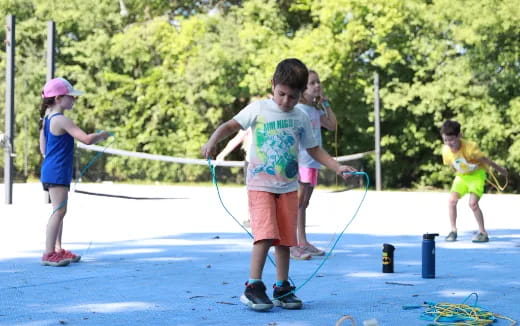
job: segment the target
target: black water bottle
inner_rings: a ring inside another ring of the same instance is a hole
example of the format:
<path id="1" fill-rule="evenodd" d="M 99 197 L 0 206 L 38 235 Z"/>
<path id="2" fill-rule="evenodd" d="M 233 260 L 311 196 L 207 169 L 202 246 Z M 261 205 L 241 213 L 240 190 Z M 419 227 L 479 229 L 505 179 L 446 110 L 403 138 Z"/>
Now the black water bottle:
<path id="1" fill-rule="evenodd" d="M 395 248 L 393 245 L 385 243 L 384 245 L 383 243 L 382 258 L 382 272 L 385 273 L 393 273 L 394 271 L 394 254 Z"/>
<path id="2" fill-rule="evenodd" d="M 423 234 L 422 249 L 422 278 L 435 278 L 435 237 L 439 235 L 438 233 L 431 234 L 427 233 Z"/>

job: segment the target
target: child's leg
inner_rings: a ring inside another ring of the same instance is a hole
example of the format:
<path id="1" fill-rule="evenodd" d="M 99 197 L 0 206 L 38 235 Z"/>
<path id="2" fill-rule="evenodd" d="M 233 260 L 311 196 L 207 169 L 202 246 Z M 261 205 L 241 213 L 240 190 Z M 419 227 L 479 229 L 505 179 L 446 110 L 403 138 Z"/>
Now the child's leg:
<path id="1" fill-rule="evenodd" d="M 250 279 L 262 279 L 262 274 L 266 259 L 268 251 L 272 244 L 272 240 L 261 240 L 254 243 L 253 247 L 251 260 L 250 265 Z"/>
<path id="2" fill-rule="evenodd" d="M 479 230 L 479 232 L 485 234 L 487 233 L 484 224 L 483 214 L 479 206 L 479 198 L 476 194 L 472 193 L 470 193 L 469 205 L 473 212 L 477 222 Z"/>
<path id="3" fill-rule="evenodd" d="M 479 206 L 479 200 L 484 192 L 486 179 L 486 175 L 485 170 L 481 169 L 476 171 L 468 177 L 468 191 L 470 194 L 469 205 L 473 212 L 478 224 L 479 229 L 479 233 L 487 235 L 486 228 L 485 230 L 484 223 L 483 214 Z"/>
<path id="4" fill-rule="evenodd" d="M 277 281 L 274 287 L 273 296 L 273 304 L 276 306 L 280 306 L 286 309 L 300 309 L 303 304 L 301 299 L 300 299 L 294 294 L 295 286 L 291 286 L 288 280 L 289 276 L 288 277 L 290 254 L 290 247 L 280 245 L 275 247 L 276 252 L 277 276 Z"/>
<path id="5" fill-rule="evenodd" d="M 448 204 L 449 208 L 449 214 L 451 227 L 451 231 L 456 232 L 457 230 L 456 224 L 457 214 L 457 205 L 459 198 L 460 198 L 458 193 L 456 192 L 451 192 L 449 196 Z"/>
<path id="6" fill-rule="evenodd" d="M 58 232 L 55 245 L 55 251 L 58 252 L 62 249 L 62 237 L 63 223 L 63 219 L 62 219 Z"/>
<path id="7" fill-rule="evenodd" d="M 300 190 L 298 198 L 299 200 L 298 212 L 297 223 L 297 233 L 298 245 L 305 245 L 309 243 L 306 237 L 306 210 L 309 204 L 314 188 L 310 183 L 300 183 Z"/>
<path id="8" fill-rule="evenodd" d="M 48 189 L 53 209 L 53 213 L 49 219 L 46 230 L 46 244 L 45 253 L 50 253 L 55 251 L 56 243 L 59 237 L 61 238 L 61 231 L 63 219 L 66 213 L 67 208 L 68 190 L 66 187 L 52 187 Z M 61 239 L 60 240 L 60 246 L 61 244 Z"/>
<path id="9" fill-rule="evenodd" d="M 275 247 L 276 259 L 276 280 L 288 280 L 289 262 L 290 258 L 290 254 L 289 247 L 280 245 L 279 245 Z"/>

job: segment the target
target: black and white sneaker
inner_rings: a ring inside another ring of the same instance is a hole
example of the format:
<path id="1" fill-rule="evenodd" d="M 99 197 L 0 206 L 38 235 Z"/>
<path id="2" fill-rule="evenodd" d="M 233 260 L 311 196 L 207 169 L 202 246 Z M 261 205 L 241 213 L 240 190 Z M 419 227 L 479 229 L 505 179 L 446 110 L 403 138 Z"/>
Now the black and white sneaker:
<path id="1" fill-rule="evenodd" d="M 266 293 L 266 288 L 263 282 L 256 282 L 252 284 L 245 282 L 246 288 L 243 294 L 241 295 L 240 300 L 243 304 L 248 305 L 252 309 L 258 311 L 264 311 L 269 310 L 273 308 L 273 302 L 269 298 Z"/>
<path id="2" fill-rule="evenodd" d="M 295 287 L 290 285 L 289 281 L 284 281 L 282 286 L 278 287 L 275 285 L 272 287 L 274 288 L 273 295 L 273 302 L 275 306 L 279 306 L 285 309 L 301 309 L 303 304 L 302 300 L 297 297 L 294 293 Z"/>

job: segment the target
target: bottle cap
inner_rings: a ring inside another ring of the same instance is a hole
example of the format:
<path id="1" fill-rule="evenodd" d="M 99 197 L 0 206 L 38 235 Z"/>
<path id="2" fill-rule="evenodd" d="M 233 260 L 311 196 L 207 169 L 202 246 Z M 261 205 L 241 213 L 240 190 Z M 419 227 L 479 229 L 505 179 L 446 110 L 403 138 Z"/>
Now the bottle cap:
<path id="1" fill-rule="evenodd" d="M 439 235 L 438 233 L 429 234 L 431 233 L 425 233 L 427 234 L 423 234 L 423 239 L 426 240 L 434 240 L 436 236 L 440 236 Z"/>
<path id="2" fill-rule="evenodd" d="M 396 248 L 392 245 L 387 243 L 384 243 L 383 246 L 383 250 L 390 251 L 394 251 L 395 249 Z"/>

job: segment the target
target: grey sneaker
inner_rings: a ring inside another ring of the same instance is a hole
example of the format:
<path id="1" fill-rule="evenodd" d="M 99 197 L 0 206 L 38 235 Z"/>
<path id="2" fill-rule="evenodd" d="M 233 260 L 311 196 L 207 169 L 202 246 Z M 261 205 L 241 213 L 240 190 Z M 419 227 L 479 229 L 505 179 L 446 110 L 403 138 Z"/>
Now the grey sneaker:
<path id="1" fill-rule="evenodd" d="M 472 242 L 477 243 L 481 243 L 488 242 L 489 240 L 489 238 L 487 234 L 483 233 L 478 233 L 472 240 Z"/>
<path id="2" fill-rule="evenodd" d="M 445 241 L 452 242 L 457 240 L 457 232 L 455 231 L 451 231 L 445 239 Z"/>

